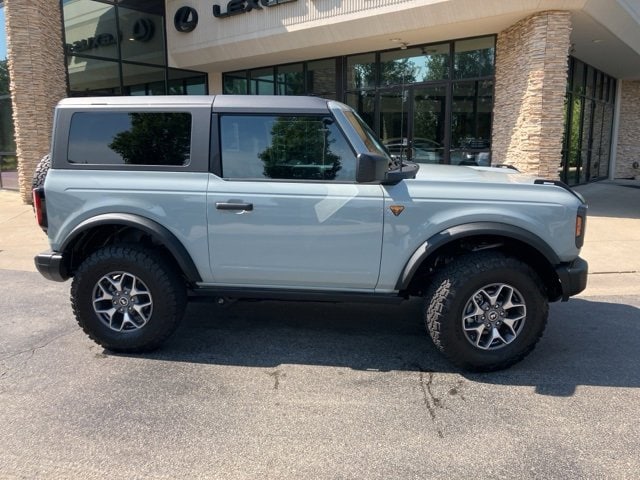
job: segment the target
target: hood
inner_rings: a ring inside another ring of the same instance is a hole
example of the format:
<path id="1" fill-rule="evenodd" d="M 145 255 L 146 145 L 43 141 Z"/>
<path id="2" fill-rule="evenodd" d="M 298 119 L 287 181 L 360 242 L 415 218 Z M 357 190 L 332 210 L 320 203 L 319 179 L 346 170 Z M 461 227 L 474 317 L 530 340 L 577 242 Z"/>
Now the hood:
<path id="1" fill-rule="evenodd" d="M 506 183 L 525 184 L 534 184 L 536 177 L 524 174 L 509 168 L 483 167 L 433 164 L 421 164 L 415 179 L 420 180 L 452 182 L 464 182 L 504 184 Z"/>
<path id="2" fill-rule="evenodd" d="M 418 182 L 428 182 L 432 185 L 437 184 L 443 185 L 448 184 L 459 185 L 465 183 L 469 183 L 469 190 L 486 189 L 487 186 L 492 186 L 501 191 L 503 195 L 510 191 L 517 196 L 516 192 L 525 189 L 539 192 L 540 185 L 559 187 L 559 192 L 568 193 L 577 198 L 582 204 L 586 203 L 584 197 L 561 181 L 541 179 L 533 176 L 521 173 L 516 170 L 508 168 L 430 164 L 420 164 L 420 167 L 413 181 Z"/>

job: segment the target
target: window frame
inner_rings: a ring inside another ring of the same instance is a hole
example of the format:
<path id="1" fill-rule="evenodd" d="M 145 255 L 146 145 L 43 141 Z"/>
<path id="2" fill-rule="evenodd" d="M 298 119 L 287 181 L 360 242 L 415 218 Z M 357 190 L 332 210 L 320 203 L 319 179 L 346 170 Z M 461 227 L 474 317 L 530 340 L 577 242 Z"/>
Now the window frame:
<path id="1" fill-rule="evenodd" d="M 210 165 L 212 173 L 219 177 L 223 180 L 233 182 L 266 182 L 289 183 L 316 183 L 339 184 L 356 184 L 355 171 L 357 167 L 357 152 L 338 120 L 330 113 L 286 112 L 260 112 L 250 113 L 244 112 L 240 113 L 227 112 L 223 113 L 213 113 L 211 125 L 211 144 Z M 354 166 L 354 178 L 351 180 L 302 179 L 241 177 L 225 177 L 224 174 L 222 144 L 222 119 L 225 117 L 268 117 L 272 118 L 283 117 L 290 117 L 331 118 L 334 122 L 333 124 L 342 137 L 350 152 L 353 156 Z"/>
<path id="2" fill-rule="evenodd" d="M 92 107 L 86 106 L 70 106 L 56 109 L 56 127 L 52 141 L 53 168 L 69 170 L 88 170 L 146 172 L 152 171 L 159 172 L 209 172 L 209 143 L 202 140 L 209 138 L 211 106 L 190 107 L 162 106 L 157 107 L 124 105 L 122 107 L 97 105 Z M 189 162 L 185 165 L 152 165 L 100 164 L 72 163 L 68 161 L 68 152 L 71 130 L 71 119 L 75 113 L 187 113 L 191 115 L 190 150 Z"/>

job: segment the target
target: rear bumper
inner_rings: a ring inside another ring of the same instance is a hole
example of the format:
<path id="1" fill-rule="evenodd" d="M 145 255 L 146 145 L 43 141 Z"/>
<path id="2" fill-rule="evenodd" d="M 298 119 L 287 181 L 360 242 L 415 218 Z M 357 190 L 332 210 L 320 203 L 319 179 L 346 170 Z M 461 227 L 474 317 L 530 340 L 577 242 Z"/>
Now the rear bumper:
<path id="1" fill-rule="evenodd" d="M 579 257 L 572 262 L 560 265 L 556 267 L 556 273 L 557 273 L 561 283 L 562 293 L 562 301 L 567 301 L 568 298 L 581 292 L 586 288 L 588 272 L 588 263 L 583 259 Z"/>
<path id="2" fill-rule="evenodd" d="M 62 282 L 69 278 L 66 268 L 63 256 L 61 253 L 52 251 L 47 251 L 39 254 L 34 258 L 35 265 L 40 274 L 46 278 L 46 279 L 55 281 Z"/>

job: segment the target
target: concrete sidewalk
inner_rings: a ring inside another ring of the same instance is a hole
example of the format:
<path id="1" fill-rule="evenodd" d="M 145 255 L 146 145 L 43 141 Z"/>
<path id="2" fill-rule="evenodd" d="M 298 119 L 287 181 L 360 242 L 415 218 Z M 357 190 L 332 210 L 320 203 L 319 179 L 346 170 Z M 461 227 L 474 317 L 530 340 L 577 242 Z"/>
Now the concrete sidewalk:
<path id="1" fill-rule="evenodd" d="M 588 199 L 589 211 L 585 244 L 581 256 L 589 262 L 590 277 L 587 290 L 580 295 L 640 295 L 640 181 L 628 181 L 621 180 L 599 182 L 575 188 Z M 0 190 L 0 269 L 31 271 L 36 271 L 32 260 L 35 254 L 48 248 L 47 237 L 37 225 L 32 207 L 23 204 L 17 191 Z"/>

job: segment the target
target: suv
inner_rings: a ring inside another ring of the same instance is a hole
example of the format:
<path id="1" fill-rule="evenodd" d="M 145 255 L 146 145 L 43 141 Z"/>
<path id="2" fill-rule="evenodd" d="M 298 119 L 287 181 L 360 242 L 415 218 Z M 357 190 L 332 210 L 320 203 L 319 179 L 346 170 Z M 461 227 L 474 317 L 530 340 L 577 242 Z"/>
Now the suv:
<path id="1" fill-rule="evenodd" d="M 578 256 L 584 238 L 586 206 L 582 198 L 562 183 L 531 178 L 510 169 L 437 165 L 418 165 L 396 160 L 352 109 L 335 101 L 309 97 L 222 96 L 75 98 L 62 100 L 56 108 L 50 167 L 43 186 L 33 190 L 38 222 L 48 233 L 51 250 L 35 256 L 36 268 L 48 279 L 62 281 L 72 277 L 71 302 L 77 322 L 92 339 L 110 351 L 144 352 L 158 347 L 178 326 L 189 298 L 208 296 L 222 303 L 228 299 L 399 302 L 413 296 L 423 296 L 425 324 L 438 349 L 456 365 L 472 371 L 500 370 L 520 360 L 534 348 L 546 324 L 549 301 L 566 300 L 586 287 L 587 263 Z"/>

